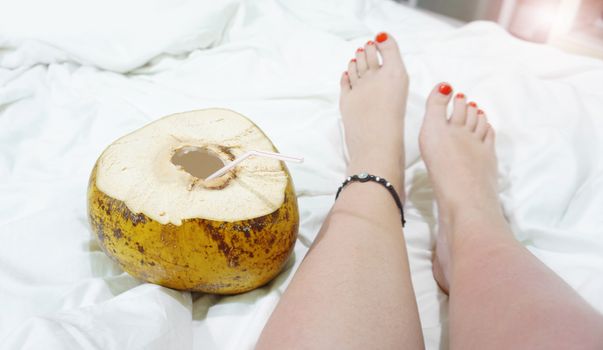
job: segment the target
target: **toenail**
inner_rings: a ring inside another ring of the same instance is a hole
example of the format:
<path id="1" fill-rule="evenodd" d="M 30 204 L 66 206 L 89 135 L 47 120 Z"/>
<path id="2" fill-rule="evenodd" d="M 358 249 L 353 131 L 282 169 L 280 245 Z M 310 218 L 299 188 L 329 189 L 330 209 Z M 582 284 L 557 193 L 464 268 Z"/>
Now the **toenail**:
<path id="1" fill-rule="evenodd" d="M 445 83 L 443 83 L 439 85 L 438 89 L 440 93 L 444 95 L 448 95 L 452 92 L 452 88 L 449 84 Z"/>
<path id="2" fill-rule="evenodd" d="M 382 32 L 378 34 L 377 35 L 375 39 L 378 43 L 381 43 L 387 40 L 388 38 L 388 37 L 387 33 L 383 32 Z"/>
<path id="3" fill-rule="evenodd" d="M 358 53 L 360 53 L 364 51 L 364 49 L 363 48 L 359 48 L 355 51 Z"/>
<path id="4" fill-rule="evenodd" d="M 355 57 L 354 59 L 353 57 L 350 61 L 350 62 L 355 63 L 356 61 Z"/>
<path id="5" fill-rule="evenodd" d="M 344 73 L 345 76 L 348 76 L 349 74 L 346 70 Z"/>
<path id="6" fill-rule="evenodd" d="M 372 40 L 368 40 L 370 41 L 367 41 L 366 45 L 374 45 L 374 42 Z"/>
<path id="7" fill-rule="evenodd" d="M 480 108 L 477 112 L 478 115 L 483 115 L 486 113 L 482 110 Z"/>
<path id="8" fill-rule="evenodd" d="M 458 93 L 456 96 L 457 99 L 461 99 L 465 98 L 465 95 L 462 93 Z"/>
<path id="9" fill-rule="evenodd" d="M 473 102 L 469 102 L 468 104 L 471 108 L 472 107 L 476 108 L 477 106 L 477 104 L 476 103 L 472 101 Z"/>

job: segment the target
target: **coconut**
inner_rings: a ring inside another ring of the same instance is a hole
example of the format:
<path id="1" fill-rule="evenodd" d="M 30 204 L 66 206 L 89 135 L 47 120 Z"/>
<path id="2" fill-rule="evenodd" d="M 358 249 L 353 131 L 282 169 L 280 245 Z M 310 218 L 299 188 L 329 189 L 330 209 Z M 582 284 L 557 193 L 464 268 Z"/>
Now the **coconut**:
<path id="1" fill-rule="evenodd" d="M 253 157 L 243 162 L 225 174 L 209 181 L 203 179 L 230 161 L 250 150 L 276 151 L 274 145 L 258 127 L 242 115 L 226 109 L 207 109 L 166 116 L 115 141 L 101 154 L 92 171 L 88 189 L 88 213 L 91 226 L 103 251 L 131 275 L 142 280 L 176 289 L 221 294 L 241 293 L 266 284 L 281 271 L 292 251 L 296 240 L 299 223 L 297 202 L 291 177 L 285 165 L 276 159 Z"/>

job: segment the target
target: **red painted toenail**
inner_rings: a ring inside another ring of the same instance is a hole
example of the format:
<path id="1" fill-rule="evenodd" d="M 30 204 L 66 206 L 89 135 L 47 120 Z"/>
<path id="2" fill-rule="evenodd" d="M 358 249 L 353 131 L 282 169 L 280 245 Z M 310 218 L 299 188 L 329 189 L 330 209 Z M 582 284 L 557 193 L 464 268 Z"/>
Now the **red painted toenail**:
<path id="1" fill-rule="evenodd" d="M 458 93 L 456 96 L 457 99 L 461 99 L 465 98 L 465 95 L 462 93 Z"/>
<path id="2" fill-rule="evenodd" d="M 374 45 L 374 42 L 371 40 L 370 40 L 365 44 L 368 45 Z"/>
<path id="3" fill-rule="evenodd" d="M 440 93 L 444 95 L 448 95 L 452 92 L 452 88 L 449 84 L 445 83 L 441 83 L 443 84 L 440 84 L 438 89 Z"/>
<path id="4" fill-rule="evenodd" d="M 354 63 L 357 61 L 355 60 L 357 59 L 353 58 L 349 61 Z"/>
<path id="5" fill-rule="evenodd" d="M 355 51 L 358 53 L 360 53 L 364 51 L 364 49 L 363 48 L 359 48 Z"/>
<path id="6" fill-rule="evenodd" d="M 349 74 L 346 70 L 344 73 L 345 76 L 348 76 Z"/>
<path id="7" fill-rule="evenodd" d="M 383 32 L 382 32 L 378 34 L 377 35 L 375 39 L 377 42 L 381 43 L 387 40 L 388 38 L 388 37 L 387 33 Z"/>
<path id="8" fill-rule="evenodd" d="M 473 102 L 469 102 L 468 105 L 471 107 L 475 108 L 477 107 L 477 103 Z"/>
<path id="9" fill-rule="evenodd" d="M 483 115 L 486 113 L 482 110 L 480 108 L 477 112 L 478 115 Z"/>

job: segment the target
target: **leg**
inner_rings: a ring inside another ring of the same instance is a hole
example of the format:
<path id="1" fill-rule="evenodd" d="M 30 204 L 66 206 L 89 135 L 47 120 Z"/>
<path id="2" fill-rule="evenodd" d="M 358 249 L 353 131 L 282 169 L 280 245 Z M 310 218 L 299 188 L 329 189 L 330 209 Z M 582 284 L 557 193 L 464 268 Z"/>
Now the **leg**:
<path id="1" fill-rule="evenodd" d="M 332 209 L 311 249 L 306 256 L 268 322 L 261 336 L 257 348 L 262 349 L 393 349 L 400 348 L 417 349 L 423 347 L 423 339 L 409 269 L 408 260 L 399 211 L 387 190 L 376 183 L 351 183 L 342 192 Z M 408 80 L 395 40 L 380 34 L 378 43 L 370 42 L 357 52 L 343 76 L 340 106 L 346 131 L 346 140 L 351 158 L 348 173 L 368 172 L 386 178 L 394 185 L 398 193 L 403 194 L 403 129 Z M 384 65 L 378 66 L 377 51 L 381 53 Z"/>
<path id="2" fill-rule="evenodd" d="M 493 130 L 488 124 L 485 114 L 473 103 L 466 104 L 464 95 L 459 94 L 454 97 L 454 110 L 450 119 L 446 119 L 446 108 L 452 96 L 451 87 L 441 83 L 429 96 L 426 114 L 420 137 L 421 151 L 433 184 L 439 212 L 439 234 L 434 265 L 434 274 L 442 289 L 449 292 L 450 338 L 452 349 L 603 349 L 603 318 L 593 309 L 568 285 L 515 240 L 504 217 L 498 200 L 496 186 L 496 161 Z"/>

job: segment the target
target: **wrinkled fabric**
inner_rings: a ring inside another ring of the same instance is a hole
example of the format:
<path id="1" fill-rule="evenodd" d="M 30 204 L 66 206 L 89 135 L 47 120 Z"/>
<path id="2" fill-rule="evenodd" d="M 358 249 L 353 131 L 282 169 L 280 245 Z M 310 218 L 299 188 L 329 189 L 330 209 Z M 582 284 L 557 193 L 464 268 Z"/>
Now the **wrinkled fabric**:
<path id="1" fill-rule="evenodd" d="M 339 77 L 356 49 L 383 29 L 397 38 L 411 78 L 406 124 L 406 236 L 412 273 L 427 349 L 447 348 L 447 299 L 438 289 L 431 272 L 432 250 L 438 229 L 432 190 L 416 142 L 427 95 L 435 83 L 447 81 L 481 105 L 496 130 L 501 200 L 517 239 L 603 313 L 603 170 L 601 155 L 603 151 L 603 62 L 516 40 L 492 23 L 478 22 L 457 28 L 428 15 L 388 1 L 255 0 L 251 1 L 155 1 L 151 3 L 93 2 L 93 8 L 84 8 L 74 0 L 46 3 L 30 0 L 5 13 L 0 11 L 0 273 L 0 349 L 38 349 L 250 349 L 319 230 L 346 171 L 338 108 Z M 281 275 L 262 288 L 238 296 L 217 296 L 176 291 L 140 282 L 126 274 L 101 251 L 87 224 L 86 185 L 95 159 L 113 140 L 169 113 L 208 107 L 226 107 L 244 114 L 261 127 L 281 152 L 305 157 L 305 164 L 289 164 L 298 196 L 301 226 L 294 254 Z M 37 6 L 54 14 L 64 13 L 60 27 L 32 10 Z"/>
<path id="2" fill-rule="evenodd" d="M 83 65 L 91 65 L 104 69 L 120 72 L 127 72 L 162 54 L 185 54 L 194 49 L 207 48 L 219 40 L 226 26 L 236 11 L 238 0 L 181 0 L 175 1 L 159 0 L 151 1 L 137 0 L 121 1 L 117 0 L 91 1 L 58 0 L 50 2 L 37 0 L 15 1 L 5 1 L 0 12 L 0 44 L 5 51 L 0 58 L 0 66 L 12 69 L 42 63 L 76 62 Z"/>

